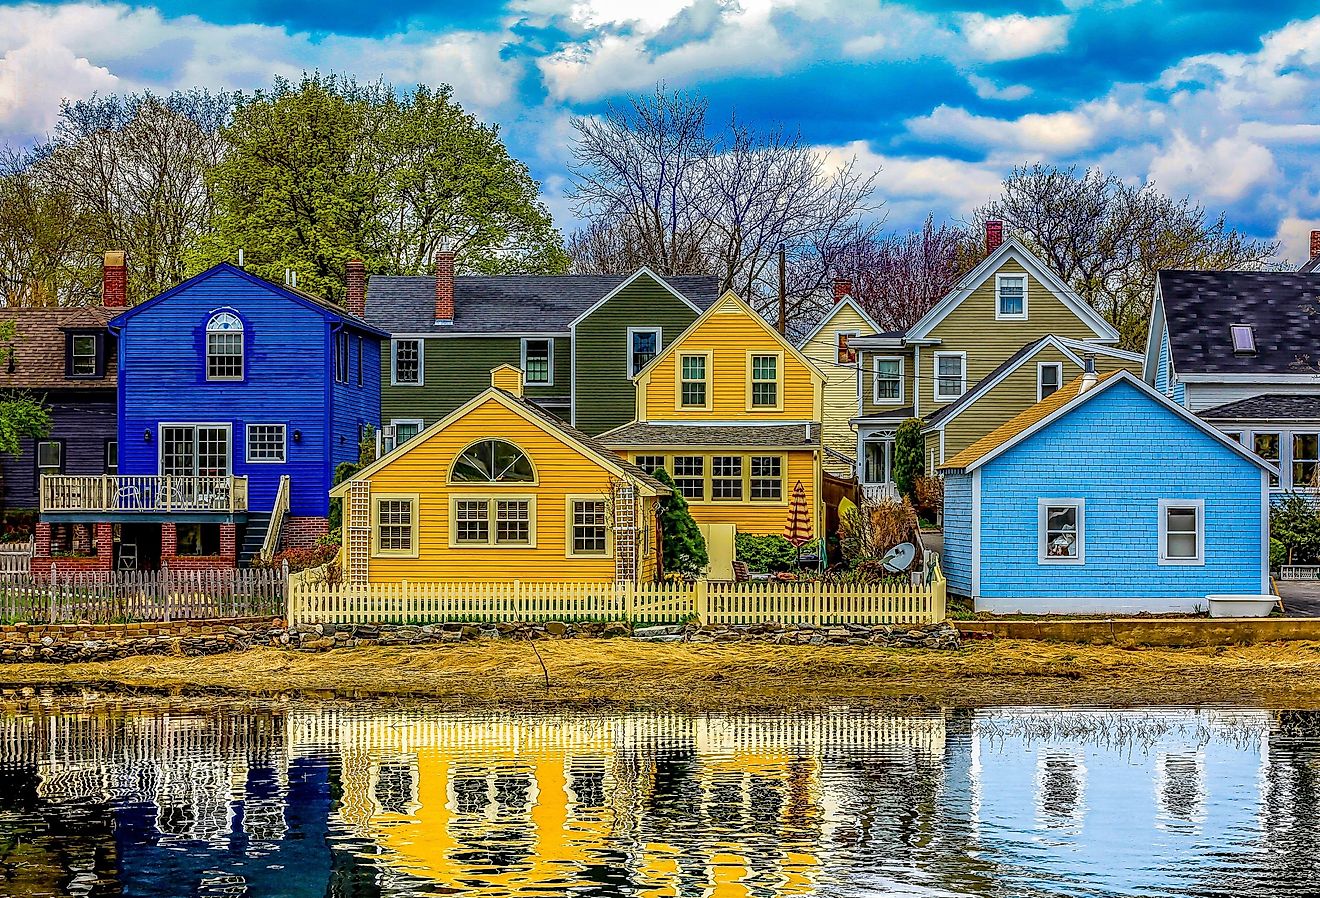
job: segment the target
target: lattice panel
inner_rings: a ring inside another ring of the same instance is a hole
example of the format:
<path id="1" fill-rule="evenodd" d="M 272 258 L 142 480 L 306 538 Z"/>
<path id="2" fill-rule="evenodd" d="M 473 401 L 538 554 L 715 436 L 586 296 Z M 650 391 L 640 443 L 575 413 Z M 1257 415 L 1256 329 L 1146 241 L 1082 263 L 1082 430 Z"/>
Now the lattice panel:
<path id="1" fill-rule="evenodd" d="M 347 537 L 347 565 L 346 578 L 349 583 L 366 583 L 368 579 L 371 535 L 371 518 L 370 483 L 363 481 L 351 482 L 346 498 L 344 515 Z"/>

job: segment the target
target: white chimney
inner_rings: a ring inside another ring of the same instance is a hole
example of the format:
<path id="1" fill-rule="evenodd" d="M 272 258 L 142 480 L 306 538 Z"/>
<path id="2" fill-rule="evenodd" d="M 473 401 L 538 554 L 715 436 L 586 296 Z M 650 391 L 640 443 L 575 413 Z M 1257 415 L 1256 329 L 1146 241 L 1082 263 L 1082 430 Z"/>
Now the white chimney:
<path id="1" fill-rule="evenodd" d="M 1097 381 L 1097 377 L 1095 367 L 1095 358 L 1093 353 L 1087 353 L 1084 358 L 1084 370 L 1083 374 L 1077 395 L 1081 395 L 1096 385 Z"/>

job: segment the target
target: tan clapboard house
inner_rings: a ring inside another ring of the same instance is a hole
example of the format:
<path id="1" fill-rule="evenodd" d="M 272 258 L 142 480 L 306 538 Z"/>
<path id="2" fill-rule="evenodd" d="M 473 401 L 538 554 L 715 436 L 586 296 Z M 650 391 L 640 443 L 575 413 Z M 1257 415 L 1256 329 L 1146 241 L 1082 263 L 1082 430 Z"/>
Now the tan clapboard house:
<path id="1" fill-rule="evenodd" d="M 1115 348 L 1120 336 L 1110 324 L 1016 238 L 1000 242 L 1001 226 L 992 221 L 987 228 L 987 257 L 907 332 L 859 337 L 849 344 L 857 350 L 860 379 L 857 414 L 851 421 L 856 442 L 857 474 L 869 497 L 893 496 L 894 439 L 897 428 L 908 417 L 922 418 L 925 470 L 933 471 L 948 458 L 1073 379 L 1091 355 L 1098 370 L 1139 370 L 1141 357 Z"/>
<path id="2" fill-rule="evenodd" d="M 857 442 L 851 421 L 857 414 L 859 398 L 859 370 L 853 340 L 878 334 L 883 330 L 852 296 L 852 281 L 841 278 L 835 280 L 832 305 L 799 343 L 799 348 L 825 375 L 822 424 L 823 466 L 827 472 L 843 477 L 852 477 L 856 468 Z"/>

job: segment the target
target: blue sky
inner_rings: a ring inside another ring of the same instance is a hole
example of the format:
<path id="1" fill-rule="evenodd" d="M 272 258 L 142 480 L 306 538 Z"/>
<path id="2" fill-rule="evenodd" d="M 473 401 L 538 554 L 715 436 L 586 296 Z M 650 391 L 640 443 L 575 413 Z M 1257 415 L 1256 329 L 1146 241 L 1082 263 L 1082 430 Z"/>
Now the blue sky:
<path id="1" fill-rule="evenodd" d="M 1136 182 L 1151 180 L 1167 192 L 1191 197 L 1258 237 L 1278 237 L 1286 258 L 1303 258 L 1309 229 L 1320 224 L 1320 7 L 1291 0 L 904 0 L 485 0 L 420 7 L 395 0 L 297 2 L 163 0 L 156 4 L 60 2 L 0 6 L 0 141 L 24 143 L 50 128 L 60 99 L 110 91 L 183 88 L 250 89 L 313 67 L 406 84 L 448 82 L 468 109 L 501 126 L 512 151 L 529 164 L 562 228 L 576 226 L 564 197 L 571 116 L 591 114 L 656 82 L 704 91 L 720 116 L 734 109 L 744 121 L 787 124 L 837 161 L 854 158 L 876 177 L 891 228 L 906 229 L 927 214 L 957 218 L 988 198 L 1014 163 L 1041 162 L 1102 166 Z"/>

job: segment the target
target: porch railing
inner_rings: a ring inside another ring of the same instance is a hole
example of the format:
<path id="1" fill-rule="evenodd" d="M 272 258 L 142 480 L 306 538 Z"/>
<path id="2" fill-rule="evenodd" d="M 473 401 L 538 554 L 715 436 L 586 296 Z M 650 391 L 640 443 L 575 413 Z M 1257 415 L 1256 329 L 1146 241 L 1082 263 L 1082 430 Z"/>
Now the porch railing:
<path id="1" fill-rule="evenodd" d="M 224 513 L 246 512 L 248 504 L 248 477 L 227 476 L 109 475 L 89 476 L 67 475 L 42 475 L 40 489 L 40 512 L 106 512 L 135 513 L 217 512 Z"/>
<path id="2" fill-rule="evenodd" d="M 899 500 L 899 493 L 894 483 L 862 483 L 861 488 L 863 498 L 869 502 L 879 502 L 895 500 Z"/>

